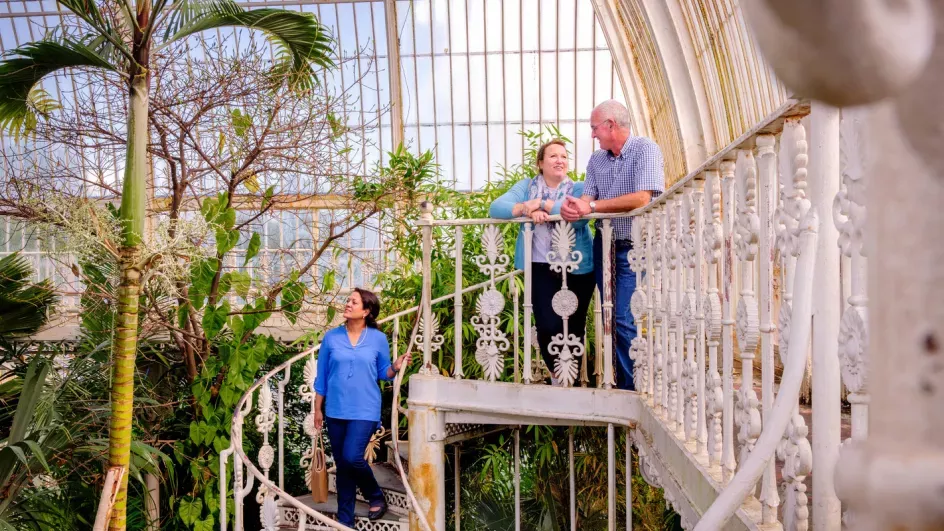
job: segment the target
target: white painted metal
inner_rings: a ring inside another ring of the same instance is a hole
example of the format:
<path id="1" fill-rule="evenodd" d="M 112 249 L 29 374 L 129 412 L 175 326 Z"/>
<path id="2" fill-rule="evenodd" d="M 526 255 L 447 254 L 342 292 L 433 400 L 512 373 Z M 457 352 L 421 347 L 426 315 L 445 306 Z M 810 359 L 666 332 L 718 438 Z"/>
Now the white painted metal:
<path id="1" fill-rule="evenodd" d="M 533 227 L 531 223 L 524 223 L 522 228 L 524 231 L 524 237 L 523 241 L 524 249 L 524 261 L 526 265 L 524 272 L 524 318 L 525 330 L 531 330 L 533 308 L 531 296 L 532 274 L 530 265 L 532 262 L 532 255 Z M 530 384 L 532 380 L 532 334 L 524 333 L 524 384 Z"/>
<path id="2" fill-rule="evenodd" d="M 718 349 L 721 338 L 722 319 L 721 302 L 718 287 L 718 281 L 722 274 L 724 263 L 721 259 L 721 250 L 724 242 L 721 225 L 721 187 L 717 170 L 705 171 L 707 201 L 705 205 L 707 220 L 704 229 L 704 243 L 708 265 L 708 290 L 703 306 L 707 321 L 706 334 L 708 353 L 708 373 L 705 406 L 709 416 L 708 440 L 707 445 L 709 465 L 714 466 L 720 465 L 722 452 L 722 418 L 724 398 L 718 360 Z"/>
<path id="3" fill-rule="evenodd" d="M 608 500 L 608 527 L 609 531 L 615 531 L 616 527 L 616 467 L 615 444 L 615 429 L 613 424 L 608 424 L 607 429 L 607 454 Z"/>
<path id="4" fill-rule="evenodd" d="M 759 337 L 758 305 L 754 290 L 757 247 L 759 236 L 759 221 L 756 208 L 757 200 L 757 181 L 755 160 L 751 151 L 743 149 L 738 151 L 735 169 L 735 176 L 737 192 L 737 211 L 734 241 L 739 261 L 740 281 L 740 294 L 736 314 L 736 330 L 741 362 L 741 385 L 735 397 L 736 419 L 738 427 L 738 439 L 741 449 L 738 461 L 743 462 L 752 450 L 761 430 L 760 404 L 754 388 L 753 360 Z"/>
<path id="5" fill-rule="evenodd" d="M 851 292 L 840 323 L 839 342 L 839 355 L 843 382 L 849 393 L 847 397 L 851 405 L 852 440 L 865 440 L 868 434 L 869 392 L 868 380 L 866 376 L 869 352 L 867 273 L 867 260 L 865 253 L 863 237 L 866 219 L 865 193 L 866 183 L 866 157 L 871 156 L 864 142 L 865 130 L 865 110 L 843 109 L 840 130 L 840 149 L 842 168 L 842 186 L 834 201 L 833 215 L 839 234 L 839 244 L 843 255 L 849 258 Z"/>
<path id="6" fill-rule="evenodd" d="M 609 389 L 615 386 L 613 355 L 613 292 L 612 283 L 613 275 L 611 262 L 612 258 L 612 225 L 609 219 L 604 219 L 602 228 L 603 268 L 603 291 L 602 295 L 603 321 L 604 369 L 603 374 L 604 388 Z"/>
<path id="7" fill-rule="evenodd" d="M 733 278 L 734 274 L 735 254 L 733 238 L 735 207 L 735 162 L 728 160 L 720 162 L 723 205 L 722 207 L 723 219 L 722 223 L 724 243 L 722 252 L 723 260 L 721 269 L 722 281 L 722 374 L 723 413 L 722 442 L 722 454 L 723 482 L 729 481 L 733 475 L 736 467 L 734 447 L 734 403 L 733 370 L 734 357 L 733 346 L 733 337 L 735 321 L 733 300 L 734 292 Z"/>
<path id="8" fill-rule="evenodd" d="M 578 359 L 584 355 L 584 344 L 577 336 L 569 333 L 569 317 L 577 310 L 578 302 L 576 294 L 569 290 L 567 284 L 567 275 L 578 267 L 582 258 L 582 253 L 574 249 L 576 234 L 572 225 L 562 220 L 555 224 L 551 232 L 551 251 L 547 253 L 547 262 L 551 270 L 562 274 L 562 286 L 552 299 L 553 311 L 562 318 L 563 332 L 552 337 L 548 348 L 550 353 L 555 356 L 554 367 L 548 367 L 562 386 L 568 387 L 574 384 L 578 376 Z M 525 267 L 531 267 L 529 262 Z"/>
<path id="9" fill-rule="evenodd" d="M 430 274 L 431 268 L 432 236 L 432 205 L 425 201 L 421 208 L 422 213 L 420 222 L 422 233 L 422 260 L 423 282 L 421 307 L 422 305 L 422 320 L 427 323 L 431 322 L 431 286 L 432 278 Z M 424 327 L 422 340 L 423 352 L 423 363 L 421 371 L 426 374 L 435 372 L 432 365 L 432 327 Z"/>
<path id="10" fill-rule="evenodd" d="M 454 228 L 455 250 L 455 278 L 454 313 L 453 320 L 457 325 L 457 329 L 461 330 L 461 325 L 463 318 L 463 304 L 461 293 L 463 282 L 462 266 L 464 257 L 463 230 L 463 226 L 457 226 Z M 462 378 L 464 375 L 463 369 L 462 344 L 463 333 L 454 333 L 454 362 L 455 366 L 454 373 L 454 378 Z"/>
<path id="11" fill-rule="evenodd" d="M 800 239 L 800 253 L 797 270 L 794 313 L 798 318 L 791 328 L 790 348 L 791 352 L 782 377 L 780 390 L 763 431 L 757 441 L 754 450 L 742 461 L 736 474 L 695 526 L 695 531 L 712 531 L 721 528 L 752 492 L 774 453 L 794 410 L 805 370 L 805 345 L 811 333 L 814 285 L 816 276 L 818 219 L 815 212 L 811 212 L 803 221 Z"/>
<path id="12" fill-rule="evenodd" d="M 445 458 L 445 414 L 441 411 L 409 402 L 408 418 L 409 422 L 409 475 L 411 486 L 420 496 L 418 500 L 420 504 L 419 509 L 434 530 L 445 529 Z M 411 515 L 411 530 L 423 529 L 414 509 Z"/>
<path id="13" fill-rule="evenodd" d="M 515 383 L 520 383 L 521 379 L 519 357 L 519 337 L 520 333 L 519 326 L 519 294 L 516 283 L 512 289 L 513 319 L 513 347 L 514 371 L 513 378 Z"/>
<path id="14" fill-rule="evenodd" d="M 840 303 L 838 231 L 832 223 L 823 223 L 818 241 L 816 274 L 813 289 L 817 295 L 813 309 L 813 352 L 812 381 L 813 409 L 812 430 L 815 435 L 813 439 L 813 528 L 817 531 L 838 531 L 841 527 L 841 509 L 834 485 L 834 470 L 840 445 L 840 372 L 838 355 L 839 315 Z M 839 110 L 814 101 L 811 111 L 810 152 L 810 191 L 811 207 L 821 219 L 830 219 L 832 212 L 832 200 L 839 191 Z"/>
<path id="15" fill-rule="evenodd" d="M 773 251 L 775 242 L 773 221 L 774 213 L 774 195 L 777 185 L 777 161 L 774 149 L 776 140 L 773 135 L 763 134 L 756 137 L 759 190 L 758 198 L 760 227 L 759 250 L 757 258 L 759 265 L 759 324 L 762 371 L 762 402 L 764 419 L 769 415 L 774 401 L 774 367 L 773 334 L 775 330 L 773 319 Z M 771 459 L 764 473 L 761 485 L 761 495 L 760 499 L 763 504 L 763 523 L 768 524 L 776 522 L 778 509 L 780 502 L 776 481 L 776 461 Z"/>
<path id="16" fill-rule="evenodd" d="M 707 455 L 707 421 L 706 417 L 707 407 L 706 382 L 706 328 L 704 267 L 705 263 L 705 253 L 703 237 L 705 226 L 704 195 L 704 180 L 695 180 L 692 196 L 694 213 L 694 232 L 692 236 L 695 242 L 695 278 L 696 332 L 697 342 L 696 346 L 697 364 L 696 400 L 697 420 L 697 427 L 696 431 L 698 455 Z"/>
<path id="17" fill-rule="evenodd" d="M 798 120 L 787 120 L 780 140 L 781 202 L 776 215 L 777 223 L 777 246 L 780 252 L 783 275 L 781 305 L 778 325 L 780 341 L 780 357 L 784 364 L 788 359 L 794 281 L 799 233 L 797 229 L 799 222 L 809 212 L 810 204 L 806 198 L 807 152 L 805 129 Z M 777 451 L 777 457 L 783 461 L 782 475 L 785 483 L 784 508 L 784 528 L 789 531 L 809 529 L 809 511 L 805 480 L 812 468 L 812 451 L 808 438 L 808 428 L 803 417 L 799 413 L 799 400 Z"/>

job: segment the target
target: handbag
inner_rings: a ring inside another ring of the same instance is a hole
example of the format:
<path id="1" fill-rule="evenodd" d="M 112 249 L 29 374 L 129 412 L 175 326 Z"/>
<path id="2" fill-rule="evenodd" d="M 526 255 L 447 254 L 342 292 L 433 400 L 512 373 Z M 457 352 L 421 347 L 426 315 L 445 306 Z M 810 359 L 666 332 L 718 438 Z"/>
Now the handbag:
<path id="1" fill-rule="evenodd" d="M 313 451 L 312 460 L 310 470 L 310 486 L 313 502 L 317 504 L 327 502 L 328 498 L 328 478 L 323 441 L 323 435 L 319 433 Z"/>

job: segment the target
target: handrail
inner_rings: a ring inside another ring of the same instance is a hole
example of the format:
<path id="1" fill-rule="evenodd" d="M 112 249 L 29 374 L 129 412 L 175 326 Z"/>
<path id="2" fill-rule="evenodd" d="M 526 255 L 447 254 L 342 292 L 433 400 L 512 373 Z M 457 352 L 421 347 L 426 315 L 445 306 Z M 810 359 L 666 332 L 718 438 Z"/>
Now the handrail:
<path id="1" fill-rule="evenodd" d="M 303 358 L 313 355 L 320 349 L 320 343 L 294 356 L 277 366 L 255 381 L 240 398 L 236 405 L 231 428 L 231 445 L 220 453 L 220 468 L 221 488 L 220 506 L 221 514 L 226 515 L 226 467 L 229 456 L 235 453 L 246 466 L 248 472 L 271 492 L 276 494 L 300 511 L 335 529 L 354 531 L 348 527 L 305 505 L 279 487 L 262 473 L 245 453 L 242 444 L 242 424 L 244 417 L 251 409 L 251 396 L 265 382 Z M 391 426 L 395 463 L 414 512 L 424 531 L 432 531 L 409 484 L 408 478 L 399 456 L 398 418 L 400 390 L 406 366 L 402 365 L 395 378 Z M 418 312 L 421 306 L 416 306 L 390 315 L 378 320 L 378 324 L 383 324 L 407 315 Z M 420 319 L 416 318 L 406 352 L 410 353 L 415 345 Z M 467 293 L 487 286 L 490 282 L 485 282 L 463 289 L 460 293 Z M 434 305 L 455 298 L 455 292 L 432 301 Z M 501 279 L 509 278 L 519 274 L 519 269 L 502 275 Z M 226 531 L 227 524 L 226 519 L 221 518 L 221 531 Z"/>
<path id="2" fill-rule="evenodd" d="M 696 525 L 695 531 L 708 531 L 722 528 L 751 492 L 763 473 L 786 429 L 797 402 L 806 366 L 806 355 L 811 334 L 812 320 L 813 279 L 818 235 L 818 216 L 811 209 L 804 221 L 800 236 L 800 251 L 797 263 L 794 297 L 793 316 L 788 347 L 788 353 L 780 386 L 772 411 L 766 421 L 753 449 L 729 483 L 715 500 Z"/>

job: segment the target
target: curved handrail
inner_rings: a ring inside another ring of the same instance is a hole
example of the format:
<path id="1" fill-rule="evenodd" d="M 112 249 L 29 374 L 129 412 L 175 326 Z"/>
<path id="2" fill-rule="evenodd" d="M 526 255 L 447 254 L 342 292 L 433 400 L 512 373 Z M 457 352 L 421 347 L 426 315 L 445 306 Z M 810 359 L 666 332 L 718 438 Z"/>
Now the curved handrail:
<path id="1" fill-rule="evenodd" d="M 818 234 L 818 218 L 815 211 L 810 211 L 804 221 L 800 236 L 800 251 L 797 265 L 794 292 L 793 316 L 788 347 L 788 353 L 780 386 L 773 408 L 753 449 L 730 482 L 715 500 L 696 525 L 695 531 L 706 531 L 720 529 L 741 505 L 751 492 L 763 473 L 785 431 L 797 402 L 806 366 L 806 356 L 812 325 L 813 278 Z"/>
<path id="2" fill-rule="evenodd" d="M 300 511 L 335 529 L 347 530 L 351 529 L 300 502 L 278 486 L 261 472 L 243 450 L 242 441 L 242 424 L 251 409 L 251 397 L 260 386 L 298 361 L 314 354 L 320 349 L 321 343 L 293 356 L 269 371 L 253 383 L 240 398 L 236 405 L 230 431 L 231 441 L 230 445 L 220 453 L 220 478 L 225 478 L 226 465 L 230 456 L 234 454 L 242 461 L 250 475 L 250 480 L 255 479 L 269 491 L 277 495 Z M 432 531 L 411 488 L 399 455 L 398 419 L 400 390 L 406 366 L 403 364 L 395 377 L 391 427 L 394 450 L 395 465 L 399 473 L 414 513 L 425 531 Z M 419 314 L 420 305 L 389 315 L 377 321 L 379 325 L 413 313 Z M 226 514 L 227 485 L 225 480 L 220 482 L 221 487 L 220 506 L 221 514 Z M 406 352 L 410 353 L 415 345 L 420 319 L 416 318 Z M 487 286 L 490 282 L 483 282 L 463 289 L 460 293 L 467 293 Z M 453 299 L 456 293 L 451 293 L 430 302 L 434 304 Z M 517 270 L 502 275 L 502 279 L 517 275 L 521 272 Z M 226 531 L 227 523 L 225 517 L 221 522 L 221 531 Z"/>

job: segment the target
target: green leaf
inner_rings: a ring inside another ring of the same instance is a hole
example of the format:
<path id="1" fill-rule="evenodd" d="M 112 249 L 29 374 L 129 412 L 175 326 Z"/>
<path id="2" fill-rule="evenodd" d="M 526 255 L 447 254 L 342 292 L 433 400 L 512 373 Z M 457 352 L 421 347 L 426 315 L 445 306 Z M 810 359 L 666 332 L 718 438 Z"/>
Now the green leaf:
<path id="1" fill-rule="evenodd" d="M 235 230 L 231 230 L 217 229 L 215 233 L 218 256 L 224 255 L 234 248 L 238 242 L 239 236 L 239 232 Z"/>
<path id="2" fill-rule="evenodd" d="M 214 518 L 211 516 L 205 519 L 194 522 L 193 527 L 194 531 L 214 531 Z"/>
<path id="3" fill-rule="evenodd" d="M 242 114 L 239 109 L 233 109 L 231 113 L 231 118 L 235 133 L 240 137 L 244 137 L 252 124 L 252 118 L 247 114 Z"/>
<path id="4" fill-rule="evenodd" d="M 237 339 L 242 337 L 245 331 L 245 327 L 243 319 L 238 315 L 234 315 L 228 318 L 228 325 L 233 334 Z"/>
<path id="5" fill-rule="evenodd" d="M 230 290 L 231 286 L 231 273 L 228 272 L 221 275 L 217 290 L 218 296 L 223 296 L 227 294 Z"/>
<path id="6" fill-rule="evenodd" d="M 36 105 L 36 99 L 30 97 L 35 87 L 39 86 L 43 78 L 60 70 L 78 67 L 92 67 L 113 71 L 117 68 L 97 50 L 78 41 L 67 38 L 44 40 L 26 44 L 14 50 L 8 51 L 0 62 L 0 128 L 18 135 L 30 126 L 29 122 L 36 119 L 36 111 L 42 112 L 42 108 Z"/>
<path id="7" fill-rule="evenodd" d="M 188 496 L 188 497 L 182 499 L 178 508 L 178 513 L 182 521 L 186 524 L 191 525 L 196 523 L 202 514 L 203 502 L 201 499 L 193 498 Z"/>
<path id="8" fill-rule="evenodd" d="M 330 292 L 334 289 L 335 285 L 335 270 L 331 270 L 326 272 L 323 278 L 322 287 L 322 291 L 326 293 Z"/>
<path id="9" fill-rule="evenodd" d="M 246 255 L 243 266 L 246 266 L 252 258 L 256 256 L 261 246 L 261 236 L 257 233 L 253 233 L 248 244 Z"/>
<path id="10" fill-rule="evenodd" d="M 227 230 L 231 230 L 235 224 L 236 218 L 236 210 L 231 207 L 224 209 L 219 215 L 215 221 L 222 226 Z"/>
<path id="11" fill-rule="evenodd" d="M 305 286 L 299 282 L 293 280 L 286 283 L 281 295 L 282 299 L 282 309 L 289 321 L 294 324 L 296 320 L 298 312 L 300 311 L 305 292 Z"/>
<path id="12" fill-rule="evenodd" d="M 189 429 L 189 434 L 190 440 L 196 444 L 200 444 L 203 440 L 205 431 L 204 428 L 205 424 L 201 422 L 199 423 L 195 422 L 191 422 Z"/>
<path id="13" fill-rule="evenodd" d="M 207 338 L 212 340 L 222 329 L 226 323 L 227 316 L 229 315 L 230 309 L 228 300 L 224 299 L 222 303 L 215 308 L 209 307 L 206 308 L 203 316 L 202 323 Z"/>
<path id="14" fill-rule="evenodd" d="M 329 324 L 333 322 L 335 318 L 337 313 L 337 309 L 333 306 L 329 306 L 327 312 L 327 321 Z"/>
<path id="15" fill-rule="evenodd" d="M 220 390 L 219 396 L 226 407 L 234 407 L 242 393 L 233 386 L 227 384 L 228 382 L 224 381 L 224 383 Z"/>
<path id="16" fill-rule="evenodd" d="M 265 192 L 262 199 L 261 204 L 261 210 L 265 210 L 274 194 L 274 185 L 268 187 Z"/>
<path id="17" fill-rule="evenodd" d="M 219 453 L 226 449 L 229 445 L 229 440 L 226 436 L 217 435 L 214 439 L 213 443 L 213 447 L 216 452 Z"/>
<path id="18" fill-rule="evenodd" d="M 244 298 L 248 296 L 249 291 L 251 284 L 251 278 L 249 274 L 241 271 L 234 271 L 230 273 L 230 282 L 232 290 L 239 296 Z"/>

